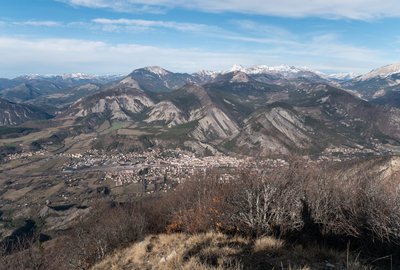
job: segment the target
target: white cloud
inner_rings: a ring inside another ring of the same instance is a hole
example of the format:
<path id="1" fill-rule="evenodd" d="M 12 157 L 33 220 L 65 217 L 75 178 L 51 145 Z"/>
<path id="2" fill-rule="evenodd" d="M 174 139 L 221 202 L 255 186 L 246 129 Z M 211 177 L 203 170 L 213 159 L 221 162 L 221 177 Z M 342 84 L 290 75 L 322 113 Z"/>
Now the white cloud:
<path id="1" fill-rule="evenodd" d="M 247 34 L 245 35 L 241 34 L 227 31 L 223 32 L 221 31 L 217 37 L 229 40 L 232 40 L 244 42 L 264 44 L 285 45 L 298 45 L 298 36 L 295 34 L 283 28 L 274 25 L 266 24 L 261 24 L 254 21 L 248 20 L 236 20 L 231 22 L 238 27 L 238 29 Z"/>
<path id="2" fill-rule="evenodd" d="M 0 26 L 7 26 L 11 25 L 18 26 L 24 26 L 43 27 L 55 27 L 62 26 L 62 23 L 55 21 L 34 21 L 28 20 L 30 21 L 0 21 Z"/>
<path id="3" fill-rule="evenodd" d="M 275 65 L 284 64 L 308 67 L 324 71 L 343 72 L 353 71 L 362 73 L 381 65 L 389 63 L 384 55 L 372 50 L 339 43 L 333 36 L 324 36 L 313 39 L 309 44 L 299 43 L 288 46 L 279 46 L 266 50 L 255 50 L 229 51 L 226 47 L 219 51 L 209 51 L 192 48 L 180 49 L 138 45 L 140 44 L 113 44 L 102 42 L 71 39 L 43 39 L 21 38 L 0 37 L 0 50 L 2 54 L 0 61 L 0 78 L 32 73 L 52 73 L 80 72 L 101 74 L 120 73 L 125 74 L 136 68 L 151 65 L 159 65 L 174 71 L 191 72 L 203 69 L 223 70 L 234 64 L 241 64 L 247 66 L 259 64 Z"/>
<path id="4" fill-rule="evenodd" d="M 79 6 L 93 8 L 103 8 L 112 9 L 119 12 L 138 13 L 161 13 L 165 12 L 165 8 L 161 5 L 155 5 L 152 3 L 148 4 L 144 1 L 141 3 L 132 3 L 131 1 L 121 0 L 115 0 L 111 1 L 107 0 L 55 0 L 55 1 L 67 3 L 74 6 Z"/>
<path id="5" fill-rule="evenodd" d="M 367 20 L 386 17 L 400 17 L 400 6 L 397 0 L 329 0 L 248 0 L 224 0 L 222 1 L 208 0 L 123 0 L 57 0 L 76 6 L 82 6 L 96 8 L 106 8 L 113 9 L 120 12 L 159 12 L 166 9 L 177 8 L 182 8 L 206 11 L 211 12 L 233 12 L 255 14 L 290 17 L 308 17 L 343 18 Z"/>
<path id="6" fill-rule="evenodd" d="M 103 30 L 119 30 L 121 27 L 130 29 L 131 28 L 141 29 L 160 28 L 167 28 L 182 31 L 191 31 L 189 32 L 205 31 L 211 28 L 210 26 L 202 24 L 184 23 L 180 23 L 172 21 L 158 21 L 148 20 L 126 19 L 122 18 L 120 19 L 116 19 L 99 18 L 92 20 L 95 23 L 104 26 Z"/>
<path id="7" fill-rule="evenodd" d="M 39 73 L 52 73 L 79 72 L 103 74 L 118 73 L 127 73 L 136 68 L 151 65 L 159 65 L 175 71 L 185 71 L 187 72 L 199 70 L 205 68 L 222 69 L 234 63 L 242 62 L 250 66 L 257 56 L 235 53 L 209 52 L 196 49 L 180 49 L 164 48 L 134 44 L 118 44 L 114 45 L 109 43 L 83 40 L 65 39 L 32 39 L 0 37 L 0 50 L 2 53 L 0 60 L 0 77 L 9 76 L 15 76 L 20 74 Z"/>
<path id="8" fill-rule="evenodd" d="M 232 22 L 243 30 L 244 30 L 249 33 L 260 34 L 270 36 L 285 38 L 290 38 L 294 37 L 293 33 L 292 33 L 285 29 L 284 28 L 273 25 L 267 24 L 261 24 L 251 20 L 236 20 Z"/>
<path id="9" fill-rule="evenodd" d="M 52 21 L 24 21 L 20 22 L 13 22 L 14 25 L 32 26 L 36 26 L 53 27 L 61 26 L 61 24 L 60 22 Z"/>

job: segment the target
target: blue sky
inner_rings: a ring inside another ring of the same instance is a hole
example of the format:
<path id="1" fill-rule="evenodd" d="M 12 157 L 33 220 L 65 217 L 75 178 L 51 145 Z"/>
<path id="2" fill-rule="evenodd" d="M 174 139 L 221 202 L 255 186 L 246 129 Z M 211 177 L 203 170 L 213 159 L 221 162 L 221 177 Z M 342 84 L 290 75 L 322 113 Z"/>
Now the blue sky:
<path id="1" fill-rule="evenodd" d="M 380 66 L 400 61 L 400 5 L 394 0 L 379 1 L 375 0 L 312 0 L 220 0 L 112 0 L 2 0 L 0 4 L 0 77 L 12 77 L 23 74 L 54 74 L 78 72 L 93 74 L 125 74 L 136 68 L 151 65 L 158 65 L 174 71 L 194 72 L 201 69 L 224 70 L 235 64 L 247 66 L 263 64 L 304 66 L 327 73 L 346 72 L 363 73 Z"/>

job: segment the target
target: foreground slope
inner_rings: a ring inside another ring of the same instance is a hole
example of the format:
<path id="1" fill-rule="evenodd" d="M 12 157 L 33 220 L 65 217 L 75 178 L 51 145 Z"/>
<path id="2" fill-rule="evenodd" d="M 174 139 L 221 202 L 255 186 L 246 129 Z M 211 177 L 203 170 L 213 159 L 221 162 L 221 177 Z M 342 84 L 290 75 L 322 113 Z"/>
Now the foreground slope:
<path id="1" fill-rule="evenodd" d="M 194 234 L 193 235 L 181 234 L 165 234 L 149 236 L 143 241 L 115 253 L 93 267 L 92 270 L 149 269 L 195 269 L 199 270 L 218 269 L 273 269 L 277 268 L 302 269 L 327 269 L 345 266 L 349 269 L 368 269 L 368 267 L 357 261 L 354 256 L 318 247 L 307 247 L 287 245 L 285 241 L 270 237 L 264 237 L 252 240 L 238 236 L 229 236 L 219 233 Z"/>

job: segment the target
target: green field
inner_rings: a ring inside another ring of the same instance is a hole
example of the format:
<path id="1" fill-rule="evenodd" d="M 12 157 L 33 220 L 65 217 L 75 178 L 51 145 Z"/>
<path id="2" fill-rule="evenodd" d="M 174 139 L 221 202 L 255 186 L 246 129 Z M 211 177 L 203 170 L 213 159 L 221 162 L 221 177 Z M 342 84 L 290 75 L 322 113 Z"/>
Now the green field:
<path id="1" fill-rule="evenodd" d="M 182 140 L 187 139 L 190 132 L 197 126 L 198 122 L 199 121 L 193 121 L 188 123 L 176 126 L 169 128 L 162 133 L 157 136 L 158 138 L 168 140 Z"/>

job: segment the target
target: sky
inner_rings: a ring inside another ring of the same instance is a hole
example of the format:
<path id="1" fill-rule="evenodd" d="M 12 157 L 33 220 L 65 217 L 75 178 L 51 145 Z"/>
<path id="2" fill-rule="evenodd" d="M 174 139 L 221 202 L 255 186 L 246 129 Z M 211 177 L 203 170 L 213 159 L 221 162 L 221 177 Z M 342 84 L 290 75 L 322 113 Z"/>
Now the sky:
<path id="1" fill-rule="evenodd" d="M 311 68 L 328 74 L 346 72 L 365 73 L 375 68 L 400 61 L 400 6 L 396 0 L 256 0 L 50 0 L 0 0 L 0 77 L 13 77 L 25 74 L 56 74 L 80 72 L 90 74 L 127 74 L 136 68 L 155 65 L 177 72 L 193 72 L 201 70 L 226 70 L 235 63 L 248 67 L 255 65 L 286 65 Z"/>

